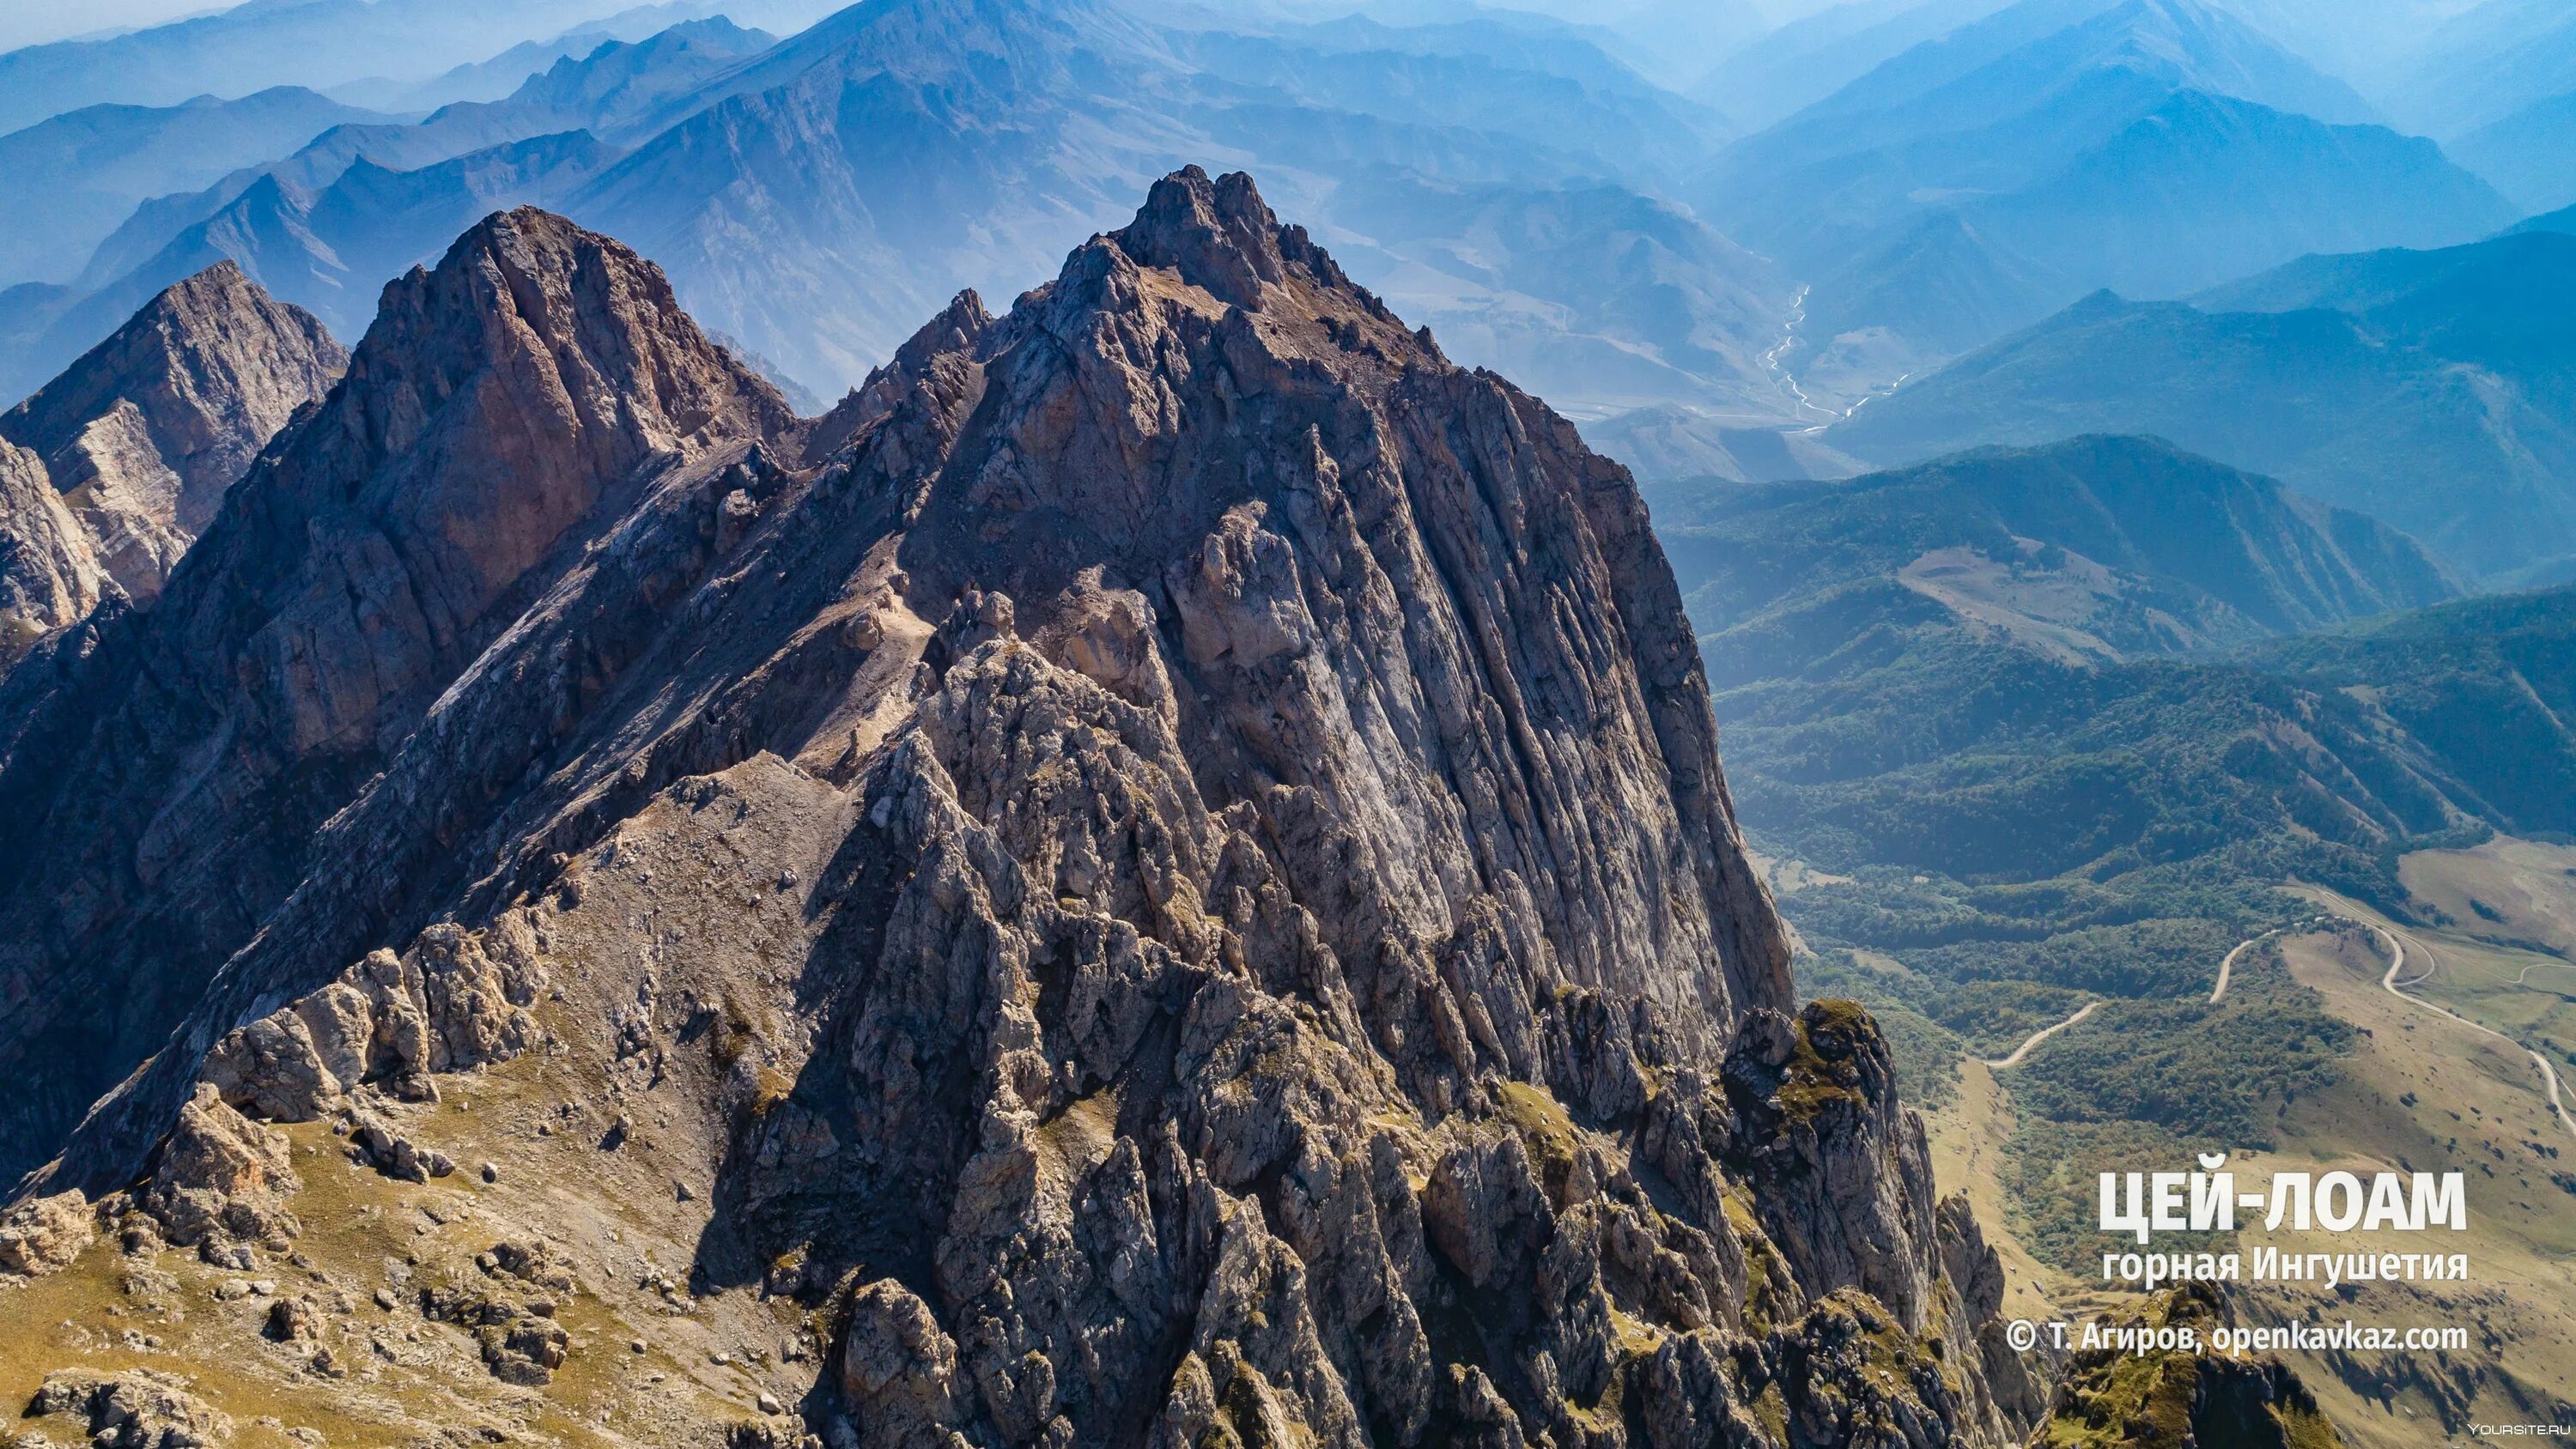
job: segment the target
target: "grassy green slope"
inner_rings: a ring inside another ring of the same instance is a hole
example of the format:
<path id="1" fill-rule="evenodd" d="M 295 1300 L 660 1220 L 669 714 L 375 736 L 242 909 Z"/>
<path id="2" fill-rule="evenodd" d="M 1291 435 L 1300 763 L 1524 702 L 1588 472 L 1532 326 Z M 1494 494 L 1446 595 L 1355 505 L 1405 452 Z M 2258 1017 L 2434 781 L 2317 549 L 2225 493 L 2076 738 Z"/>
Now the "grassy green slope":
<path id="1" fill-rule="evenodd" d="M 2450 580 L 2407 538 L 2158 442 L 2084 437 L 2036 449 L 1989 449 L 1847 483 L 1669 490 L 1653 502 L 1707 658 L 1738 806 L 1758 848 L 1804 867 L 1779 873 L 1783 904 L 1815 955 L 1801 970 L 1807 990 L 1865 1000 L 1888 1022 L 1907 1091 L 1929 1106 L 1951 1099 L 1966 1059 L 2004 1060 L 2032 1034 L 2092 1004 L 2093 1014 L 2002 1071 L 2020 1120 L 2001 1169 L 2015 1233 L 2043 1260 L 2067 1265 L 2096 1250 L 2084 1197 L 2100 1167 L 2283 1143 L 2286 1110 L 2336 1089 L 2359 1039 L 2311 990 L 2277 968 L 2240 970 L 2222 1002 L 2207 999 L 2230 950 L 2312 913 L 2277 883 L 2306 879 L 2401 915 L 2420 908 L 2398 868 L 2404 852 L 2481 840 L 2494 828 L 2546 833 L 2576 798 L 2565 720 L 2576 719 L 2576 591 L 2449 602 Z"/>
<path id="2" fill-rule="evenodd" d="M 1884 463 L 1919 459 L 1981 443 L 2036 443 L 2084 431 L 2154 434 L 2392 523 L 2468 570 L 2505 580 L 2576 552 L 2576 357 L 2566 342 L 2576 314 L 2576 237 L 2529 232 L 2437 251 L 2396 250 L 2305 258 L 2185 302 L 2134 302 L 2101 292 L 1864 407 L 1826 436 L 1840 450 Z"/>

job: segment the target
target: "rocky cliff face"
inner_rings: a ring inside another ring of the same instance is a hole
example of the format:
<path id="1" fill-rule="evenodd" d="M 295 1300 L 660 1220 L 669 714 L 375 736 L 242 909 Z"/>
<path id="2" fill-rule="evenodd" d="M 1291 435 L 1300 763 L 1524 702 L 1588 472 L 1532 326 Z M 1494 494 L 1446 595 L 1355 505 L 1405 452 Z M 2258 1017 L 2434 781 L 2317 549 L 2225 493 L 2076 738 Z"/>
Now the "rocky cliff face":
<path id="1" fill-rule="evenodd" d="M 53 489 L 40 459 L 0 438 L 0 675 L 41 640 L 84 617 L 100 600 L 104 577 L 91 536 Z"/>
<path id="2" fill-rule="evenodd" d="M 40 821 L 61 860 L 8 887 L 4 1068 L 53 1080 L 85 1049 L 97 1108 L 60 1096 L 10 1119 L 29 1259 L 55 1260 L 79 1211 L 177 1283 L 291 1257 L 318 1283 L 168 1329 L 193 1354 L 265 1334 L 253 1362 L 397 1439 L 437 1422 L 558 1439 L 566 1416 L 637 1442 L 976 1444 L 1947 1445 L 2015 1437 L 2036 1393 L 1980 1360 L 1999 1270 L 1962 1210 L 1933 1208 L 1920 1124 L 1898 1104 L 1883 1039 L 1856 1008 L 1794 1003 L 1784 935 L 1734 827 L 1692 634 L 1632 483 L 1535 399 L 1444 360 L 1235 177 L 1189 170 L 999 320 L 963 297 L 824 423 L 800 425 L 678 313 L 651 267 L 541 213 L 497 217 L 393 291 L 341 389 L 264 459 L 150 616 L 122 616 L 0 702 L 0 819 Z M 111 1020 L 71 1004 L 114 970 L 162 980 Z M 63 1404 L 103 1401 L 67 1360 Z M 423 1215 L 387 1258 L 377 1225 Z M 26 1291 L 76 1295 L 73 1270 Z"/>
<path id="3" fill-rule="evenodd" d="M 312 315 L 276 301 L 226 260 L 161 292 L 118 331 L 78 360 L 65 373 L 0 418 L 0 437 L 36 455 L 86 535 L 100 565 L 133 600 L 150 601 L 192 539 L 212 521 L 225 493 L 297 410 L 318 401 L 346 367 L 347 353 Z"/>
<path id="4" fill-rule="evenodd" d="M 616 245 L 531 213 L 469 232 L 439 268 L 398 281 L 350 366 L 351 381 L 280 442 L 150 609 L 76 632 L 11 675 L 0 727 L 0 853 L 29 864 L 0 893 L 0 1062 L 36 1084 L 0 1111 L 0 1170 L 21 1171 L 48 1156 L 85 1105 L 161 1044 L 213 975 L 314 873 L 317 829 L 407 742 L 435 750 L 418 732 L 430 705 L 560 570 L 661 472 L 708 447 L 793 426 L 784 404 L 688 325 L 658 274 Z M 381 918 L 392 902 L 356 896 L 335 903 L 350 923 Z M 417 818 L 396 834 L 414 840 L 441 823 Z"/>

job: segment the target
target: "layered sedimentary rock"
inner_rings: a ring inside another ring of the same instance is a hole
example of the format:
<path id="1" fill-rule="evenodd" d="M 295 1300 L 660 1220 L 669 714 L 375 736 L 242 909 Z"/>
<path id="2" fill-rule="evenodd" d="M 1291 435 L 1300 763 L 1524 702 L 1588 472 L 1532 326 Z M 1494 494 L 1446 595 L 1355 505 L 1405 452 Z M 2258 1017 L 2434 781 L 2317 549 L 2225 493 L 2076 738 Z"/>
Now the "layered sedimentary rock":
<path id="1" fill-rule="evenodd" d="M 17 1111 L 5 1141 L 39 1193 L 84 1192 L 138 1253 L 193 1234 L 201 1257 L 350 1253 L 256 1152 L 274 1131 L 525 1230 L 591 1311 L 635 1325 L 635 1354 L 793 1312 L 793 1353 L 713 1359 L 756 1384 L 732 1442 L 856 1444 L 1941 1445 L 2017 1438 L 2037 1392 L 1984 1358 L 2000 1270 L 1960 1208 L 1935 1210 L 1922 1140 L 1866 1014 L 1792 998 L 1786 938 L 1735 830 L 1694 642 L 1633 484 L 1534 398 L 1450 363 L 1263 206 L 1250 181 L 1186 171 L 1000 319 L 963 297 L 824 423 L 802 425 L 680 316 L 649 266 L 541 213 L 497 217 L 393 291 L 340 391 L 264 458 L 152 613 L 109 620 L 85 654 L 7 696 L 0 818 L 41 822 L 62 861 L 5 888 L 6 980 L 38 1020 L 0 1029 L 0 1068 L 61 1073 L 76 1038 L 116 1090 L 72 1128 L 71 1101 Z M 559 1393 L 596 1338 L 551 1336 L 498 1247 L 465 1262 L 422 1226 L 417 1330 L 480 1334 L 475 1376 Z M 163 982 L 111 1022 L 65 1006 L 110 970 Z M 474 1174 L 402 1168 L 463 1153 L 464 1100 L 511 1153 Z M 620 1425 L 632 1440 L 704 1442 L 709 1426 L 686 1415 Z M 614 1240 L 577 1220 L 583 1200 L 620 1204 Z M 291 1344 L 331 1338 L 289 1310 Z"/>
<path id="2" fill-rule="evenodd" d="M 40 459 L 0 438 L 0 673 L 4 673 L 41 640 L 86 616 L 98 603 L 107 584 L 91 536 L 52 487 Z"/>
<path id="3" fill-rule="evenodd" d="M 341 388 L 255 466 L 241 498 L 185 558 L 155 607 L 77 635 L 14 673 L 0 701 L 0 856 L 25 864 L 0 890 L 0 1068 L 29 1086 L 0 1107 L 0 1172 L 17 1173 L 47 1158 L 87 1104 L 162 1044 L 226 959 L 321 869 L 352 865 L 346 844 L 319 845 L 313 832 L 405 747 L 433 755 L 445 748 L 421 732 L 433 702 L 661 476 L 712 449 L 795 427 L 783 402 L 688 324 L 659 274 L 616 245 L 530 212 L 478 227 L 435 269 L 395 281 Z M 328 904 L 353 945 L 390 925 L 401 906 L 381 891 L 354 891 Z M 447 823 L 417 814 L 373 842 L 432 845 Z M 449 773 L 445 787 L 483 797 L 517 782 Z"/>
<path id="4" fill-rule="evenodd" d="M 155 598 L 175 561 L 212 520 L 225 493 L 297 410 L 318 401 L 346 367 L 347 353 L 314 316 L 272 298 L 228 260 L 169 287 L 51 383 L 0 417 L 0 437 L 37 455 L 87 536 L 100 566 L 132 599 Z"/>

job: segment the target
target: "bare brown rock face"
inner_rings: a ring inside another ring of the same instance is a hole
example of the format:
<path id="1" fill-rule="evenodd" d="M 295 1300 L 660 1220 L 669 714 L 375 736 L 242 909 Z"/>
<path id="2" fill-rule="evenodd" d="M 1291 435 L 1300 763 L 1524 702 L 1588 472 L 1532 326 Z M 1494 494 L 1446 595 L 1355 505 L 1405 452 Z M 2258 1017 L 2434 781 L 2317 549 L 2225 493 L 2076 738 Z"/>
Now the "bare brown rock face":
<path id="1" fill-rule="evenodd" d="M 77 1372 L 50 1375 L 40 1393 L 26 1406 L 31 1416 L 66 1415 L 81 1426 L 100 1449 L 212 1449 L 230 1442 L 234 1427 L 229 1417 L 202 1404 L 179 1379 L 146 1369 L 112 1375 Z"/>
<path id="2" fill-rule="evenodd" d="M 91 536 L 54 490 L 40 459 L 0 438 L 0 674 L 4 674 L 39 641 L 81 619 L 97 606 L 106 583 Z"/>
<path id="3" fill-rule="evenodd" d="M 33 1277 L 58 1270 L 76 1260 L 96 1237 L 95 1217 L 84 1195 L 73 1191 L 49 1198 L 30 1197 L 0 1214 L 0 1271 Z"/>
<path id="4" fill-rule="evenodd" d="M 352 1154 L 440 1150 L 434 1098 L 564 1092 L 489 1191 L 543 1177 L 542 1215 L 589 1193 L 627 1205 L 619 1247 L 557 1224 L 599 1306 L 699 1317 L 764 1298 L 796 1307 L 829 1348 L 778 1363 L 732 1442 L 897 1445 L 1936 1445 L 2004 1442 L 2029 1426 L 1965 1345 L 1995 1310 L 1983 1241 L 1935 1223 L 1919 1121 L 1898 1104 L 1883 1039 L 1856 1008 L 1794 1010 L 1784 934 L 1734 828 L 1697 651 L 1631 480 L 1532 397 L 1449 363 L 1264 206 L 1247 177 L 1163 180 L 1130 228 L 1094 239 L 1001 319 L 964 297 L 823 424 L 798 425 L 676 313 L 649 266 L 554 219 L 520 212 L 470 233 L 437 271 L 398 284 L 339 392 L 256 467 L 150 615 L 110 621 L 85 657 L 0 700 L 0 807 L 21 798 L 109 888 L 9 887 L 7 981 L 46 1019 L 0 1042 L 0 1068 L 53 1067 L 56 1035 L 114 1044 L 97 1088 L 159 1053 L 73 1130 L 64 1103 L 7 1124 L 30 1190 L 159 1191 L 144 1167 L 233 1120 L 351 1123 Z M 156 1008 L 111 1030 L 58 1005 L 110 971 L 170 975 Z M 329 1250 L 321 1222 L 228 1218 L 232 1198 L 197 1215 Z M 114 713 L 75 728 L 58 697 L 106 690 Z M 488 1369 L 598 1351 L 552 1339 Z M 706 1443 L 708 1425 L 670 1424 L 633 1437 Z"/>
<path id="5" fill-rule="evenodd" d="M 125 615 L 13 673 L 0 714 L 0 857 L 24 864 L 0 890 L 0 1068 L 34 1084 L 0 1108 L 0 1172 L 18 1173 L 44 1159 L 87 1102 L 161 1044 L 219 967 L 310 875 L 317 828 L 418 731 L 436 696 L 659 476 L 716 446 L 793 427 L 785 404 L 689 325 L 659 274 L 622 248 L 539 213 L 495 217 L 460 240 L 438 269 L 398 280 L 350 366 L 352 379 L 263 458 L 149 612 Z M 351 924 L 381 917 L 391 902 L 353 897 L 335 903 Z"/>
<path id="6" fill-rule="evenodd" d="M 91 541 L 101 567 L 135 600 L 151 600 L 190 541 L 212 521 L 225 493 L 298 409 L 319 401 L 347 365 L 347 352 L 311 314 L 275 300 L 226 260 L 168 288 L 59 377 L 0 417 L 0 437 L 36 454 Z"/>

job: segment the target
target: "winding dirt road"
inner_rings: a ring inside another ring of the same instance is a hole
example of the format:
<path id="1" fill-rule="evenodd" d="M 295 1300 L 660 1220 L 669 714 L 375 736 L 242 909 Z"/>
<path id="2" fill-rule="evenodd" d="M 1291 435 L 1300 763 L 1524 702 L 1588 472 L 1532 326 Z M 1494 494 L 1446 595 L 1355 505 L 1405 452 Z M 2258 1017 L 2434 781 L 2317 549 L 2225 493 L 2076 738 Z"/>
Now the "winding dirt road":
<path id="1" fill-rule="evenodd" d="M 2019 1066 L 2033 1050 L 2049 1038 L 2074 1026 L 2090 1016 L 2104 1003 L 2097 1001 L 2087 1004 L 2064 1020 L 2035 1032 L 2021 1043 L 2009 1056 L 1997 1059 L 1981 1059 L 1990 1070 L 2001 1070 Z M 2233 966 L 2244 952 L 2275 932 L 2268 932 L 2240 943 L 2223 958 L 2216 985 L 2209 999 L 2212 1004 L 2221 1002 L 2231 982 Z"/>
<path id="2" fill-rule="evenodd" d="M 2241 955 L 2265 937 L 2257 936 L 2240 943 L 2224 957 L 2215 987 L 2209 998 L 2210 1004 L 2217 1004 L 2222 1001 L 2231 982 L 2233 967 Z"/>
<path id="3" fill-rule="evenodd" d="M 2019 1066 L 2033 1050 L 2049 1038 L 2072 1027 L 2091 1016 L 2104 1003 L 2097 1001 L 2087 1004 L 2066 1019 L 2036 1032 L 2023 1041 L 2009 1056 L 1999 1059 L 1985 1059 L 1983 1064 L 1995 1071 Z"/>
<path id="4" fill-rule="evenodd" d="M 2408 994 L 2401 987 L 2430 977 L 2438 958 L 2427 948 L 2417 945 L 2429 964 L 2423 972 L 2403 982 L 2398 979 L 2407 964 L 2404 942 L 2393 932 L 2365 921 L 2366 926 L 2383 941 L 2390 952 L 2391 963 L 2381 982 L 2382 989 L 2400 1000 L 2505 1043 L 2526 1054 L 2539 1071 L 2545 1083 L 2547 1100 L 2556 1118 L 2572 1138 L 2576 1138 L 2576 1119 L 2572 1119 L 2563 1101 L 2561 1084 L 2553 1066 L 2544 1056 L 2508 1036 L 2462 1016 L 2428 1000 Z"/>
<path id="5" fill-rule="evenodd" d="M 2556 1070 L 2546 1057 L 2506 1035 L 2402 989 L 2428 979 L 2438 969 L 2438 959 L 2430 949 L 2417 944 L 2426 964 L 2420 973 L 2400 981 L 2408 963 L 2405 945 L 2398 935 L 2373 923 L 2343 916 L 2373 932 L 2385 945 L 2392 961 L 2381 981 L 2383 990 L 2419 1009 L 2430 1012 L 2523 1051 L 2542 1075 L 2549 1105 L 2563 1129 L 2576 1139 L 2576 1117 L 2571 1117 Z M 2065 1019 L 2031 1034 L 2008 1057 L 1981 1060 L 1989 1069 L 1998 1071 L 2018 1067 L 2041 1043 L 2089 1018 L 2103 1003 L 2090 1002 Z M 2272 936 L 2307 926 L 2268 931 L 2238 944 L 2225 957 L 2209 1000 L 2213 1005 L 2222 1002 L 2232 980 L 2234 966 L 2245 952 Z"/>
<path id="6" fill-rule="evenodd" d="M 2552 967 L 2560 969 L 2576 969 L 2576 963 L 2542 961 L 2526 964 L 2517 975 L 2513 984 L 2518 986 L 2530 984 L 2527 978 L 2531 970 L 2543 967 Z"/>

